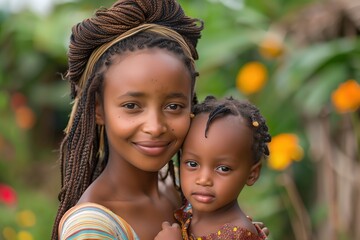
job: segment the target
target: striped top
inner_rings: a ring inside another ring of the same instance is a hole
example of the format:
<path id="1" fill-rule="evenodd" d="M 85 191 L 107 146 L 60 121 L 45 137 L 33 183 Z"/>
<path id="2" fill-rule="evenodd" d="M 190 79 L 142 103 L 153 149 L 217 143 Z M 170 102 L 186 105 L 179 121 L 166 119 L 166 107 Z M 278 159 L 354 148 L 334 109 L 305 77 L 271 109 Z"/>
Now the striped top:
<path id="1" fill-rule="evenodd" d="M 84 203 L 75 206 L 68 210 L 61 219 L 59 226 L 59 240 L 70 240 L 77 239 L 75 240 L 88 239 L 100 239 L 123 240 L 139 240 L 139 239 L 135 232 L 126 221 L 108 209 L 101 205 L 93 203 Z"/>

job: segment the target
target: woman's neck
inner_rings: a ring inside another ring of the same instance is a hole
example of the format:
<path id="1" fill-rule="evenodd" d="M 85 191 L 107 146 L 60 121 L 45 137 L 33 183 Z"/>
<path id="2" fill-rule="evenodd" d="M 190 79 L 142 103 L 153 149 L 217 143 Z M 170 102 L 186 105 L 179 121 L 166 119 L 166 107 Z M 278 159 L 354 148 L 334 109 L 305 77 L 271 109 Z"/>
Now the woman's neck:
<path id="1" fill-rule="evenodd" d="M 109 161 L 103 172 L 101 173 L 100 177 L 105 181 L 112 186 L 116 194 L 121 194 L 118 196 L 134 197 L 138 197 L 141 195 L 146 195 L 150 196 L 155 194 L 155 196 L 159 194 L 158 183 L 158 172 L 150 172 L 144 171 L 135 167 L 127 162 L 114 160 L 116 161 Z"/>

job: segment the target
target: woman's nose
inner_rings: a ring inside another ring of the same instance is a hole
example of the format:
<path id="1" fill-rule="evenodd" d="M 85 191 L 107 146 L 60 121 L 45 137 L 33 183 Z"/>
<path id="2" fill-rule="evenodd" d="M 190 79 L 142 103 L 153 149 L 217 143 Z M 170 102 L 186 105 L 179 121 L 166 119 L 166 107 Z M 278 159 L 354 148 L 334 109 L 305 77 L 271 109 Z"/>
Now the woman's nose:
<path id="1" fill-rule="evenodd" d="M 146 119 L 143 125 L 143 132 L 144 132 L 151 135 L 151 136 L 156 137 L 161 135 L 167 131 L 167 127 L 166 120 L 165 116 L 161 113 L 156 111 L 149 111 L 146 115 Z"/>

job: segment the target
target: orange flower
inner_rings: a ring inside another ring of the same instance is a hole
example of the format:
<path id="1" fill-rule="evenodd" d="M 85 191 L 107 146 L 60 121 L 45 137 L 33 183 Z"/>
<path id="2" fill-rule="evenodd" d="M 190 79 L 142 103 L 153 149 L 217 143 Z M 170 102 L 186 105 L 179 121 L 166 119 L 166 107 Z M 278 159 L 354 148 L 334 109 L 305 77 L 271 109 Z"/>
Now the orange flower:
<path id="1" fill-rule="evenodd" d="M 356 111 L 360 106 L 360 87 L 359 83 L 354 80 L 349 80 L 339 85 L 337 89 L 332 93 L 331 97 L 332 103 L 334 106 L 337 112 L 341 113 L 350 112 Z"/>
<path id="2" fill-rule="evenodd" d="M 262 41 L 260 44 L 259 48 L 259 52 L 263 57 L 271 59 L 278 57 L 282 55 L 284 51 L 283 43 L 281 39 L 275 35 L 271 34 L 272 35 L 268 34 Z"/>
<path id="3" fill-rule="evenodd" d="M 294 160 L 298 161 L 302 159 L 304 153 L 302 148 L 299 144 L 298 137 L 294 134 L 280 134 L 274 137 L 273 137 L 271 142 L 269 143 L 270 155 L 268 160 L 268 164 L 270 168 L 280 171 L 286 169 Z"/>
<path id="4" fill-rule="evenodd" d="M 265 84 L 267 80 L 267 70 L 265 66 L 261 63 L 259 62 L 249 62 L 242 67 L 237 74 L 236 85 L 239 91 L 243 92 L 245 94 L 252 94 L 257 92 L 261 90 Z"/>
<path id="5" fill-rule="evenodd" d="M 33 127 L 35 123 L 35 115 L 33 111 L 29 107 L 25 106 L 21 106 L 15 109 L 16 122 L 21 129 L 29 129 Z"/>

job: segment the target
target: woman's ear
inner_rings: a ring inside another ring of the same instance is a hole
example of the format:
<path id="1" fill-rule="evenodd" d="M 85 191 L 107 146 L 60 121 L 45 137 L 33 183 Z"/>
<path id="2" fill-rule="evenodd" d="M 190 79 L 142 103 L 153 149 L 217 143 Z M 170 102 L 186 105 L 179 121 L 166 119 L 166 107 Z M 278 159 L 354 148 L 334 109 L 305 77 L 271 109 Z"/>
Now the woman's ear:
<path id="1" fill-rule="evenodd" d="M 246 183 L 248 186 L 252 186 L 258 179 L 260 175 L 260 173 L 262 166 L 262 162 L 260 159 L 260 161 L 254 164 L 251 168 L 249 176 Z"/>
<path id="2" fill-rule="evenodd" d="M 104 125 L 105 124 L 104 117 L 104 111 L 102 102 L 100 97 L 97 93 L 96 95 L 95 112 L 95 118 L 96 124 L 100 125 Z"/>

